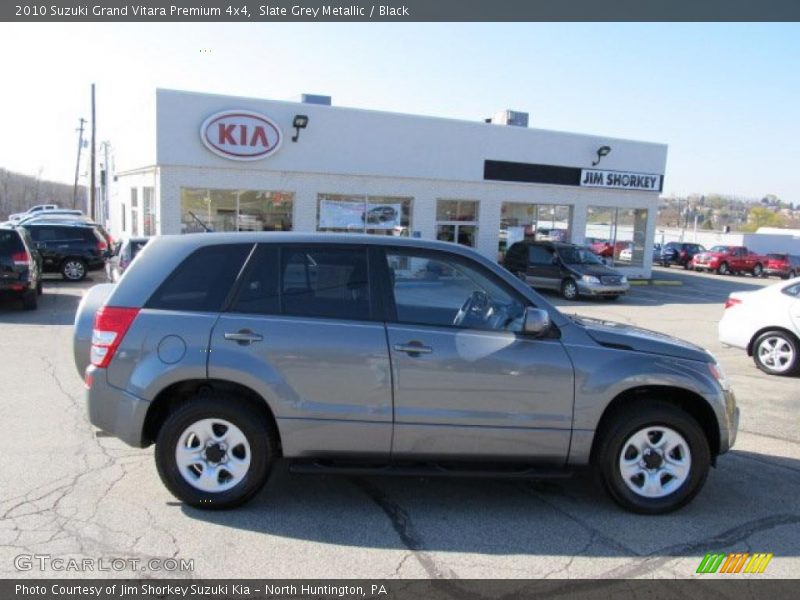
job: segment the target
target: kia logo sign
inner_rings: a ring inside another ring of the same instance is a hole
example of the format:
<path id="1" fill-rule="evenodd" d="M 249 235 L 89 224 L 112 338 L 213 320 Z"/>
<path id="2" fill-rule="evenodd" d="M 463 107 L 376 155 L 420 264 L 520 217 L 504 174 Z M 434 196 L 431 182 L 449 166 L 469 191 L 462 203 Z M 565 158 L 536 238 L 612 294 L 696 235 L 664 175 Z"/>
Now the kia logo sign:
<path id="1" fill-rule="evenodd" d="M 271 155 L 279 149 L 282 139 L 282 135 L 278 126 L 271 119 L 254 112 L 243 110 L 232 110 L 216 113 L 205 120 L 200 129 L 201 138 L 205 146 L 214 153 L 227 159 L 243 161 L 258 160 Z"/>

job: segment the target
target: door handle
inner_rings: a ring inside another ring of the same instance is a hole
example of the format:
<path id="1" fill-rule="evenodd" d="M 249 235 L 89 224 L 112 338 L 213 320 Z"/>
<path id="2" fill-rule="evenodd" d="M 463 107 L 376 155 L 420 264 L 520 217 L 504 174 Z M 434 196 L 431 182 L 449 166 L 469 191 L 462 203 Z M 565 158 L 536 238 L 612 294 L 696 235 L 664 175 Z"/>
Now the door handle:
<path id="1" fill-rule="evenodd" d="M 228 332 L 224 333 L 224 337 L 226 340 L 235 341 L 241 345 L 248 345 L 263 340 L 263 335 L 245 329 L 237 332 Z"/>
<path id="2" fill-rule="evenodd" d="M 393 347 L 395 351 L 407 353 L 411 356 L 417 356 L 421 354 L 429 354 L 433 352 L 433 348 L 426 346 L 419 342 L 412 341 L 404 344 L 395 344 Z"/>

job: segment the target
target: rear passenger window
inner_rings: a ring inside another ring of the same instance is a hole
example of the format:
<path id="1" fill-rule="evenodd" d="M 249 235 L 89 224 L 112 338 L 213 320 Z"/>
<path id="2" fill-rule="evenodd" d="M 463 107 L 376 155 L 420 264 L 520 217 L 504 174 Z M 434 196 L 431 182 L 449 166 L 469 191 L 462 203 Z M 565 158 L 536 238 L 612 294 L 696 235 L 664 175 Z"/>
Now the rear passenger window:
<path id="1" fill-rule="evenodd" d="M 6 256 L 16 252 L 25 250 L 22 240 L 16 231 L 12 230 L 0 230 L 0 255 Z"/>
<path id="2" fill-rule="evenodd" d="M 228 244 L 207 246 L 196 250 L 179 265 L 151 297 L 146 306 L 155 309 L 205 312 L 219 312 L 246 258 L 252 249 L 252 244 Z"/>
<path id="3" fill-rule="evenodd" d="M 553 265 L 552 259 L 554 257 L 547 247 L 533 245 L 529 247 L 529 260 L 531 264 L 538 265 Z"/>
<path id="4" fill-rule="evenodd" d="M 251 314 L 278 314 L 280 310 L 280 301 L 278 279 L 279 270 L 278 247 L 273 245 L 261 245 L 251 261 L 237 297 L 230 311 Z"/>
<path id="5" fill-rule="evenodd" d="M 280 281 L 282 313 L 286 315 L 344 319 L 368 319 L 370 315 L 370 300 L 366 249 L 297 247 L 288 245 L 282 249 L 281 258 Z"/>

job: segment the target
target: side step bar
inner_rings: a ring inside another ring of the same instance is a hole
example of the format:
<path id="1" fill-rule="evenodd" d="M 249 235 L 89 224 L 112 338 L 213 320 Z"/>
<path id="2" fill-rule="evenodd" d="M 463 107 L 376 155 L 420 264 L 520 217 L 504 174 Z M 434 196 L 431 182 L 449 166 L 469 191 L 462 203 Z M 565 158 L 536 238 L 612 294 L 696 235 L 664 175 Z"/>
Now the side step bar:
<path id="1" fill-rule="evenodd" d="M 300 474 L 326 474 L 372 476 L 409 476 L 432 477 L 482 478 L 521 479 L 565 479 L 572 476 L 572 471 L 564 468 L 533 466 L 522 466 L 518 469 L 492 469 L 480 466 L 471 467 L 421 463 L 407 464 L 391 464 L 365 465 L 342 463 L 332 463 L 317 461 L 290 462 L 289 472 Z"/>

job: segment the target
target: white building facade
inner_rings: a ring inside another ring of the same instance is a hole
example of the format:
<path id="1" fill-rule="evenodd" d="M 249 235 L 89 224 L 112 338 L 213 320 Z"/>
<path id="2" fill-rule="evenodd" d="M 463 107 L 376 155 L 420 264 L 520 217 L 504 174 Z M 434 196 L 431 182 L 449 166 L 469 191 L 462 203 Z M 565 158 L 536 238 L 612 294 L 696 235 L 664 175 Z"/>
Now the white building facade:
<path id="1" fill-rule="evenodd" d="M 509 244 L 526 236 L 583 243 L 596 237 L 613 242 L 615 265 L 630 277 L 649 277 L 659 192 L 662 188 L 667 150 L 665 145 L 480 122 L 472 122 L 335 107 L 320 103 L 276 101 L 162 90 L 156 92 L 156 127 L 152 159 L 117 173 L 115 200 L 109 211 L 112 235 L 161 235 L 211 230 L 334 231 L 414 236 L 463 243 L 494 259 Z M 630 260 L 622 263 L 619 251 L 630 246 Z"/>

